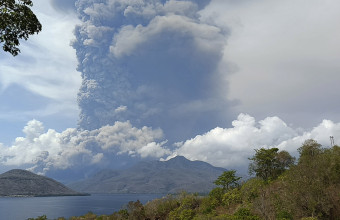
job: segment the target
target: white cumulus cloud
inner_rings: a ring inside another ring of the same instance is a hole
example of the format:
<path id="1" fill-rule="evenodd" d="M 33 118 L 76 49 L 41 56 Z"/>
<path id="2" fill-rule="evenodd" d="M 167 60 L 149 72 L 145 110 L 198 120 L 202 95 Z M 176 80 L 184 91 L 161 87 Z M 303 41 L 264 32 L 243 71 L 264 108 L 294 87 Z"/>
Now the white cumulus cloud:
<path id="1" fill-rule="evenodd" d="M 42 123 L 36 120 L 33 120 L 28 122 L 23 131 L 26 137 L 18 137 L 10 147 L 0 144 L 0 163 L 6 166 L 16 166 L 29 168 L 33 171 L 44 173 L 51 169 L 65 169 L 80 166 L 86 166 L 99 163 L 106 157 L 107 159 L 114 155 L 128 154 L 131 156 L 139 156 L 143 158 L 150 157 L 154 157 L 158 158 L 172 153 L 163 145 L 167 142 L 155 142 L 163 137 L 162 130 L 147 127 L 137 128 L 132 126 L 130 122 L 117 122 L 111 126 L 106 126 L 92 131 L 70 128 L 60 133 L 52 129 L 45 131 Z"/>
<path id="2" fill-rule="evenodd" d="M 325 120 L 321 123 L 309 131 L 304 131 L 290 127 L 284 121 L 277 117 L 268 117 L 263 120 L 256 122 L 255 118 L 246 114 L 240 114 L 237 119 L 232 122 L 232 128 L 223 128 L 217 127 L 204 134 L 192 138 L 183 142 L 176 143 L 177 148 L 169 158 L 177 155 L 181 155 L 193 160 L 200 160 L 208 162 L 216 166 L 223 167 L 230 169 L 240 169 L 245 170 L 249 162 L 248 158 L 254 155 L 254 149 L 274 147 L 277 147 L 281 150 L 285 150 L 298 157 L 297 150 L 306 139 L 314 139 L 327 148 L 330 144 L 329 137 L 333 135 L 336 141 L 340 136 L 340 123 L 335 123 L 329 120 Z"/>

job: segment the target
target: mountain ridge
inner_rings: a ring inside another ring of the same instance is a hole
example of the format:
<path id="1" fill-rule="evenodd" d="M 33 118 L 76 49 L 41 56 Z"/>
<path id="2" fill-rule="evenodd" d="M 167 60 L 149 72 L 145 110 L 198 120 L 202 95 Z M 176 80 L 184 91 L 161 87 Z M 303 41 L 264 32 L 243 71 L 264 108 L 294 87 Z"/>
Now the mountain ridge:
<path id="1" fill-rule="evenodd" d="M 85 180 L 69 184 L 67 185 L 73 189 L 81 192 L 92 193 L 177 193 L 181 191 L 204 193 L 208 192 L 216 186 L 213 183 L 226 169 L 213 166 L 203 161 L 191 161 L 182 156 L 178 156 L 167 161 L 146 161 L 140 162 L 133 166 L 124 170 L 103 170 L 97 173 Z"/>

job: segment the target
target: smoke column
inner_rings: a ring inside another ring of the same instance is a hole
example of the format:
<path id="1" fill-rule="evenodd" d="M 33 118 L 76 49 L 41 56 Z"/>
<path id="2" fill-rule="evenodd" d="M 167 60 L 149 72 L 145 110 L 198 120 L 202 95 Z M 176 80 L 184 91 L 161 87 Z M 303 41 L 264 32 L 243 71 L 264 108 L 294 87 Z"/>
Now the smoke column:
<path id="1" fill-rule="evenodd" d="M 216 69 L 221 59 L 227 33 L 216 26 L 200 20 L 199 11 L 211 1 L 205 0 L 197 1 L 159 0 L 77 0 L 76 5 L 79 16 L 82 22 L 75 30 L 76 39 L 72 45 L 76 50 L 79 63 L 78 69 L 82 74 L 82 83 L 78 96 L 80 111 L 79 128 L 86 130 L 94 130 L 106 125 L 111 125 L 118 121 L 129 121 L 133 124 L 139 126 L 149 126 L 163 129 L 166 138 L 172 141 L 183 140 L 221 124 L 221 119 L 226 113 L 228 105 L 215 88 L 220 80 Z"/>

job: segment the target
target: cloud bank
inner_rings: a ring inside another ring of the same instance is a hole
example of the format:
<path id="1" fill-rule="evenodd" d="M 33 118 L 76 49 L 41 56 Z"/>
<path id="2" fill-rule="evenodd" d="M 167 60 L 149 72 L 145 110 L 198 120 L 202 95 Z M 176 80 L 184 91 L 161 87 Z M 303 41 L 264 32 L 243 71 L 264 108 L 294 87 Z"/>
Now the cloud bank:
<path id="1" fill-rule="evenodd" d="M 171 152 L 163 146 L 166 142 L 155 142 L 163 137 L 163 132 L 159 129 L 154 130 L 148 127 L 137 128 L 132 126 L 130 122 L 117 122 L 111 126 L 104 126 L 99 129 L 89 131 L 85 130 L 81 131 L 71 128 L 59 133 L 52 129 L 45 131 L 42 123 L 36 120 L 32 120 L 27 123 L 23 130 L 25 136 L 16 138 L 12 146 L 7 147 L 0 143 L 0 160 L 3 165 L 8 166 L 12 166 L 25 167 L 33 171 L 40 173 L 45 173 L 49 171 L 72 168 L 81 168 L 85 170 L 90 166 L 103 165 L 112 166 L 114 156 L 126 154 L 132 157 L 149 158 L 158 158 L 168 154 Z"/>
<path id="2" fill-rule="evenodd" d="M 248 158 L 254 155 L 254 149 L 264 148 L 277 147 L 281 150 L 285 150 L 289 152 L 294 156 L 298 157 L 297 149 L 302 145 L 305 140 L 309 139 L 313 139 L 317 141 L 325 147 L 329 147 L 330 143 L 330 136 L 334 136 L 335 140 L 339 140 L 340 136 L 340 123 L 335 123 L 329 120 L 324 120 L 312 129 L 308 131 L 301 129 L 295 129 L 289 126 L 277 116 L 266 118 L 257 122 L 254 117 L 247 114 L 240 114 L 237 119 L 232 122 L 232 128 L 225 128 L 217 127 L 204 134 L 192 138 L 183 142 L 176 143 L 177 148 L 168 159 L 177 155 L 181 155 L 186 157 L 191 160 L 200 160 L 208 162 L 216 166 L 246 171 L 249 162 Z"/>
<path id="3" fill-rule="evenodd" d="M 198 160 L 205 161 L 213 165 L 230 169 L 236 169 L 245 173 L 249 162 L 248 158 L 254 154 L 254 149 L 273 147 L 277 147 L 281 150 L 285 150 L 298 157 L 297 150 L 306 139 L 314 139 L 325 147 L 330 145 L 329 137 L 334 135 L 335 143 L 340 139 L 340 123 L 335 123 L 329 120 L 324 120 L 308 132 L 302 129 L 295 129 L 289 126 L 278 117 L 268 117 L 257 122 L 254 117 L 246 114 L 240 114 L 237 119 L 232 122 L 232 127 L 228 128 L 216 127 L 208 132 L 182 142 L 178 142 L 173 146 L 168 146 L 161 129 L 153 129 L 149 127 L 136 128 L 129 122 L 117 122 L 111 126 L 107 125 L 90 131 L 71 128 L 59 133 L 52 129 L 45 131 L 42 123 L 36 120 L 29 121 L 23 130 L 25 136 L 16 138 L 11 147 L 0 144 L 0 163 L 7 166 L 18 167 L 24 167 L 39 173 L 52 173 L 58 170 L 73 169 L 85 171 L 89 169 L 110 168 L 117 168 L 117 157 L 123 157 L 137 159 L 149 158 L 158 159 L 168 159 L 178 155 L 184 156 L 191 160 Z"/>
<path id="4" fill-rule="evenodd" d="M 141 126 L 162 127 L 168 140 L 181 140 L 202 132 L 219 124 L 227 117 L 226 110 L 230 104 L 223 95 L 214 89 L 221 83 L 217 69 L 222 56 L 222 51 L 226 43 L 228 31 L 206 21 L 200 19 L 199 11 L 205 7 L 210 1 L 149 0 L 139 1 L 108 0 L 102 1 L 77 0 L 76 5 L 82 23 L 75 28 L 76 39 L 72 45 L 76 49 L 79 64 L 78 69 L 82 74 L 82 83 L 78 96 L 78 102 L 81 110 L 79 124 L 80 128 L 89 130 L 97 129 L 106 124 L 112 124 L 117 120 L 122 121 L 129 120 L 134 124 Z M 124 111 L 116 111 L 121 106 L 125 106 Z"/>

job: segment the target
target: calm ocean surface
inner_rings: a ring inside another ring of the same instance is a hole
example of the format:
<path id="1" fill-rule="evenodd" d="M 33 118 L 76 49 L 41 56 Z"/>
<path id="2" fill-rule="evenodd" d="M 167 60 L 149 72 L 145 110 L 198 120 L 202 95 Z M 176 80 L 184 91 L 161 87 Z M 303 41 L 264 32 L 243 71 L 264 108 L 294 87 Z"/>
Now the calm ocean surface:
<path id="1" fill-rule="evenodd" d="M 96 194 L 89 196 L 81 196 L 59 197 L 38 197 L 16 198 L 0 198 L 0 220 L 25 220 L 29 218 L 35 218 L 43 215 L 47 215 L 48 219 L 55 219 L 59 217 L 63 217 L 68 218 L 72 216 L 78 216 L 83 215 L 90 211 L 98 215 L 105 214 L 111 214 L 115 211 L 119 210 L 130 201 L 135 201 L 140 200 L 143 204 L 156 198 L 160 198 L 164 196 L 163 194 Z"/>

